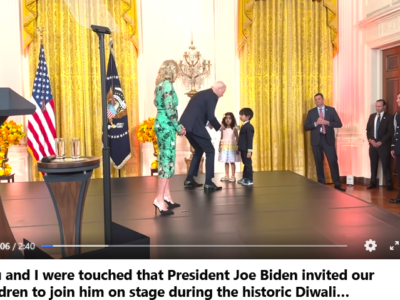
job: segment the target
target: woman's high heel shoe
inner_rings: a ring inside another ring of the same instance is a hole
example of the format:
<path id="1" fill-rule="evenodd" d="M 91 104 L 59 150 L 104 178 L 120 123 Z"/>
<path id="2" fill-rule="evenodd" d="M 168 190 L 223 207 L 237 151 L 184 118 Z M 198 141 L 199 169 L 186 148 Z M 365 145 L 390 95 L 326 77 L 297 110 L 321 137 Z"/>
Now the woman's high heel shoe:
<path id="1" fill-rule="evenodd" d="M 157 208 L 161 214 L 162 215 L 170 215 L 174 214 L 174 212 L 169 210 L 164 210 L 161 208 L 160 207 L 157 201 L 156 199 L 153 204 L 153 205 L 155 208 L 155 214 L 157 214 Z"/>
<path id="2" fill-rule="evenodd" d="M 164 200 L 167 204 L 169 209 L 170 207 L 171 209 L 174 208 L 180 207 L 181 205 L 177 203 L 172 203 L 168 198 L 164 198 Z"/>

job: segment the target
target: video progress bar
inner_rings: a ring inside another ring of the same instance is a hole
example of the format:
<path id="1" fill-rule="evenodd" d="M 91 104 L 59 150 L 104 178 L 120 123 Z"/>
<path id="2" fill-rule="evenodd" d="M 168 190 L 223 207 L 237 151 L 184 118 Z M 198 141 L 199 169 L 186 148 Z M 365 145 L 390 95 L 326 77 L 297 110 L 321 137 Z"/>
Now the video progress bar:
<path id="1" fill-rule="evenodd" d="M 143 247 L 162 248 L 345 248 L 349 245 L 41 245 L 41 247 L 51 247 L 56 248 L 61 247 L 88 248 L 139 248 Z"/>

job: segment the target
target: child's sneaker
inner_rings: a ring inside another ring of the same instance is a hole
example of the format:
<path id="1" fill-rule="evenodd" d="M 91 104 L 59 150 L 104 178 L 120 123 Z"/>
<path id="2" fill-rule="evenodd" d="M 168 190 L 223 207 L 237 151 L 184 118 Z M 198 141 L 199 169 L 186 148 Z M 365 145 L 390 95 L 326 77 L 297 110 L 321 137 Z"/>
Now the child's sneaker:
<path id="1" fill-rule="evenodd" d="M 242 184 L 243 184 L 243 182 L 247 179 L 243 178 L 239 180 L 238 179 L 237 183 Z"/>
<path id="2" fill-rule="evenodd" d="M 227 175 L 226 175 L 219 180 L 221 181 L 228 181 L 229 179 Z"/>
<path id="3" fill-rule="evenodd" d="M 233 183 L 236 182 L 236 177 L 232 176 L 233 177 L 229 178 L 229 182 Z"/>
<path id="4" fill-rule="evenodd" d="M 244 185 L 248 186 L 253 185 L 253 180 L 248 179 L 244 179 L 246 180 L 241 184 Z"/>

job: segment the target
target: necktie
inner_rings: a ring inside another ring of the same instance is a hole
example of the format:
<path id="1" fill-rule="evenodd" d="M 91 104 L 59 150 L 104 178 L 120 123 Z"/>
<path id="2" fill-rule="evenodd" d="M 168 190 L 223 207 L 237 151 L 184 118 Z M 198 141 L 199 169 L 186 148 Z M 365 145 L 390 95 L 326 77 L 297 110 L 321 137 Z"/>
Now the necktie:
<path id="1" fill-rule="evenodd" d="M 326 132 L 325 125 L 322 125 L 322 133 L 325 134 L 326 134 Z M 323 120 L 324 118 L 323 112 L 321 107 L 320 110 L 320 116 Z"/>
<path id="2" fill-rule="evenodd" d="M 378 117 L 375 130 L 375 136 L 376 140 L 380 139 L 378 137 L 378 132 L 381 120 L 381 116 L 382 115 L 378 114 Z"/>

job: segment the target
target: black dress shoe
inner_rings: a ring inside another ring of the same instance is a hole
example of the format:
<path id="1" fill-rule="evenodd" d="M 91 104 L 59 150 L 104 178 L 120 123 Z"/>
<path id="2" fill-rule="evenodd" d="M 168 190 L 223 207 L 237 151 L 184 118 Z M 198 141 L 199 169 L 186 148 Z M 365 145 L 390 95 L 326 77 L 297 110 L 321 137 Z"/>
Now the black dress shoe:
<path id="1" fill-rule="evenodd" d="M 204 186 L 204 190 L 209 191 L 213 191 L 222 190 L 222 187 L 217 186 L 213 183 L 209 184 L 205 184 Z"/>
<path id="2" fill-rule="evenodd" d="M 376 185 L 372 184 L 371 184 L 367 186 L 367 189 L 371 189 L 376 188 Z"/>
<path id="3" fill-rule="evenodd" d="M 393 203 L 400 203 L 400 199 L 392 199 L 388 202 Z"/>
<path id="4" fill-rule="evenodd" d="M 174 213 L 174 212 L 168 209 L 169 210 L 162 210 L 159 205 L 157 201 L 154 201 L 153 205 L 155 208 L 155 213 L 157 216 L 157 211 L 159 211 L 161 215 L 173 215 Z"/>
<path id="5" fill-rule="evenodd" d="M 387 186 L 386 189 L 388 191 L 393 191 L 393 186 Z"/>
<path id="6" fill-rule="evenodd" d="M 194 188 L 203 186 L 203 184 L 200 184 L 196 182 L 193 180 L 186 180 L 184 183 L 184 187 L 187 188 Z"/>
<path id="7" fill-rule="evenodd" d="M 344 191 L 343 192 L 347 190 L 342 186 L 335 186 L 335 190 L 336 189 L 340 191 Z"/>
<path id="8" fill-rule="evenodd" d="M 176 208 L 181 206 L 180 204 L 175 202 L 176 203 L 172 203 L 168 198 L 164 198 L 164 200 L 167 204 L 169 209 Z"/>

